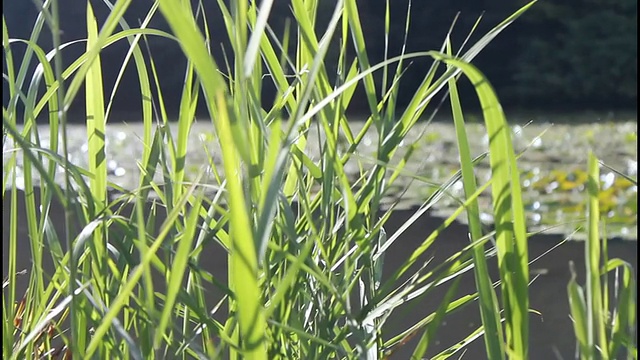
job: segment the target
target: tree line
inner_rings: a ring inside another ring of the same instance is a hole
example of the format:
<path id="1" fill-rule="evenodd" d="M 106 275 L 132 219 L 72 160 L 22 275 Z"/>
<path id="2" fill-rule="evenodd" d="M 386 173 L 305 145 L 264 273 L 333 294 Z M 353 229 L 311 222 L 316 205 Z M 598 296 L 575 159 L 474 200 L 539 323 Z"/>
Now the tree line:
<path id="1" fill-rule="evenodd" d="M 539 2 L 495 39 L 474 61 L 475 65 L 487 75 L 505 107 L 538 111 L 605 110 L 635 110 L 637 100 L 637 0 L 554 0 Z M 358 1 L 370 62 L 375 63 L 383 60 L 386 52 L 390 56 L 399 55 L 404 45 L 407 52 L 439 49 L 454 20 L 455 24 L 451 39 L 455 49 L 460 48 L 473 28 L 470 44 L 527 2 L 523 0 L 477 0 L 421 1 L 397 0 L 389 1 L 389 31 L 385 35 L 386 0 Z M 148 38 L 148 44 L 156 66 L 162 74 L 162 90 L 170 112 L 177 109 L 186 61 L 181 54 L 179 45 L 162 38 Z M 29 38 L 38 12 L 33 2 L 27 1 L 3 2 L 3 10 L 10 38 Z M 74 0 L 59 0 L 64 11 L 61 18 L 63 42 L 86 38 L 85 3 Z M 117 108 L 126 111 L 136 111 L 140 106 L 136 97 L 137 81 L 134 67 L 132 63 L 127 69 L 116 99 Z M 408 62 L 400 87 L 399 106 L 416 89 L 431 60 L 424 58 Z M 283 34 L 286 26 L 296 24 L 289 10 L 289 0 L 276 1 L 269 21 L 276 34 Z M 132 3 L 125 16 L 130 26 L 136 26 L 153 4 L 153 0 L 137 0 Z M 212 35 L 226 31 L 216 2 L 203 2 Z M 127 51 L 127 44 L 123 42 L 103 51 L 103 63 L 120 64 Z M 321 0 L 318 4 L 326 15 L 317 19 L 319 32 L 331 15 L 335 0 Z M 106 91 L 110 91 L 119 70 L 118 66 L 104 67 Z M 65 63 L 70 64 L 83 49 L 81 44 L 69 47 L 64 54 Z M 107 18 L 109 10 L 98 0 L 93 5 L 99 22 Z M 230 45 L 218 42 L 212 38 L 212 53 L 219 59 L 223 59 L 223 48 Z M 474 99 L 472 86 L 463 81 L 461 85 L 463 99 Z M 168 26 L 158 14 L 149 26 L 167 30 Z M 354 111 L 367 111 L 366 100 L 354 101 Z M 51 39 L 43 38 L 37 42 L 47 51 L 51 48 Z M 18 59 L 25 47 L 15 46 L 14 59 Z M 273 96 L 267 84 L 264 95 L 267 99 Z M 7 105 L 6 88 L 3 97 L 3 104 Z M 408 13 L 409 31 L 405 34 Z M 381 73 L 377 73 L 377 80 L 382 82 Z"/>

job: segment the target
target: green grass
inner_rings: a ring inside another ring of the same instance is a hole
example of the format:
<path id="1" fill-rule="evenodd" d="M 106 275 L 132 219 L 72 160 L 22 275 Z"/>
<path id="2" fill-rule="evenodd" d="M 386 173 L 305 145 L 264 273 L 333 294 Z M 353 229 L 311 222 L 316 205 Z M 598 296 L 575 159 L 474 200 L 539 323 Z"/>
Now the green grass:
<path id="1" fill-rule="evenodd" d="M 477 300 L 483 324 L 470 334 L 461 334 L 461 345 L 483 335 L 488 358 L 528 359 L 528 269 L 527 235 L 517 163 L 508 124 L 491 84 L 471 62 L 480 51 L 534 3 L 525 6 L 467 48 L 454 49 L 448 35 L 439 51 L 404 53 L 370 64 L 356 0 L 339 0 L 326 26 L 317 24 L 319 1 L 291 0 L 293 23 L 280 39 L 273 34 L 267 22 L 272 2 L 218 2 L 228 33 L 210 34 L 204 13 L 191 8 L 188 2 L 162 0 L 155 2 L 137 29 L 121 18 L 132 1 L 117 1 L 99 32 L 90 5 L 85 53 L 63 70 L 61 58 L 65 53 L 58 35 L 54 36 L 53 67 L 46 52 L 35 43 L 46 23 L 57 35 L 59 11 L 56 0 L 46 5 L 29 41 L 11 38 L 3 17 L 4 77 L 9 86 L 10 101 L 3 105 L 3 132 L 18 145 L 4 165 L 3 197 L 11 197 L 11 213 L 17 214 L 17 184 L 16 158 L 23 156 L 28 232 L 33 261 L 27 294 L 16 294 L 17 216 L 10 218 L 9 277 L 3 285 L 3 356 L 9 360 L 39 356 L 53 347 L 53 334 L 59 334 L 74 358 L 154 359 L 159 358 L 301 359 L 383 359 L 420 334 L 413 358 L 425 357 L 443 317 Z M 406 226 L 431 207 L 460 178 L 466 193 L 459 208 L 384 280 L 385 254 L 402 233 L 387 234 L 384 226 L 394 208 L 381 212 L 381 199 L 401 176 L 415 146 L 402 147 L 401 142 L 434 100 L 447 91 L 453 112 L 462 168 L 430 197 Z M 576 332 L 583 358 L 615 357 L 620 347 L 635 354 L 633 339 L 635 282 L 630 266 L 615 258 L 600 264 L 597 188 L 589 190 L 590 206 L 586 301 L 574 279 L 568 286 Z M 138 187 L 110 200 L 106 191 L 117 186 L 107 181 L 104 133 L 114 94 L 105 106 L 100 55 L 103 48 L 126 40 L 130 47 L 120 74 L 132 59 L 140 82 L 144 151 L 137 163 L 141 174 Z M 178 42 L 187 59 L 176 134 L 169 131 L 160 75 L 146 41 L 151 35 Z M 201 96 L 204 100 L 221 149 L 221 167 L 210 158 L 197 179 L 187 180 L 184 160 L 190 145 L 187 140 Z M 471 155 L 456 83 L 464 75 L 475 87 L 490 140 L 488 153 Z M 470 227 L 470 246 L 428 271 L 414 267 L 447 226 L 466 213 Z M 66 110 L 82 86 L 86 86 L 88 169 L 70 164 L 66 133 Z M 390 334 L 385 324 L 390 313 L 408 308 L 450 280 L 454 283 L 436 311 L 399 334 Z M 405 63 L 421 57 L 434 60 L 404 112 L 395 107 Z M 370 112 L 361 132 L 352 133 L 346 112 L 358 85 L 364 87 Z M 613 317 L 603 315 L 610 306 L 600 281 L 602 274 L 621 267 L 624 274 Z M 228 256 L 228 280 L 202 270 L 205 250 L 223 252 Z M 477 196 L 488 188 L 492 192 L 495 233 L 488 233 L 481 227 Z M 65 206 L 65 227 L 81 226 L 78 234 L 68 230 L 61 240 L 47 216 L 54 197 Z M 356 150 L 369 127 L 377 131 L 377 149 L 372 167 L 364 166 Z M 460 274 L 473 270 L 479 292 L 459 298 L 454 297 Z M 224 64 L 216 63 L 207 44 L 222 36 L 231 42 Z M 311 158 L 305 151 L 311 126 L 322 131 L 321 158 Z M 41 146 L 34 120 L 48 110 L 52 143 Z M 493 178 L 477 185 L 473 166 L 488 154 Z M 271 81 L 279 92 L 273 104 L 261 103 L 262 84 Z M 500 301 L 487 270 L 488 261 L 497 261 L 500 271 Z M 204 289 L 214 287 L 226 294 L 220 304 L 206 304 Z M 165 17 L 171 33 L 146 27 L 152 17 Z M 349 179 L 343 165 L 352 158 L 360 162 L 360 174 Z M 13 59 L 11 48 L 19 43 L 28 48 L 24 58 Z M 456 343 L 433 358 L 448 358 L 463 348 Z M 24 127 L 18 131 L 17 103 L 25 104 Z M 45 275 L 42 257 L 51 257 L 57 270 Z M 34 55 L 39 67 L 29 80 L 26 71 Z M 166 283 L 163 291 L 156 290 L 153 275 L 160 274 Z M 54 174 L 64 168 L 65 185 L 55 183 Z M 216 321 L 210 314 L 226 309 L 225 321 Z M 202 184 L 204 175 L 215 178 L 215 187 Z M 166 210 L 167 218 L 157 225 L 159 207 Z M 374 82 L 374 72 L 383 72 L 382 87 Z M 338 53 L 336 64 L 328 64 L 328 52 Z M 404 158 L 397 166 L 388 165 L 394 155 Z M 134 203 L 131 217 L 124 214 L 123 207 Z M 40 174 L 41 187 L 35 186 L 33 169 Z M 597 171 L 592 158 L 589 172 L 597 179 Z M 389 35 L 389 1 L 384 36 Z M 496 249 L 485 248 L 490 238 L 495 238 Z M 151 190 L 159 198 L 150 206 Z M 40 192 L 40 203 L 36 203 L 34 191 Z"/>
<path id="2" fill-rule="evenodd" d="M 620 259 L 608 259 L 606 250 L 607 240 L 602 241 L 600 235 L 601 219 L 598 194 L 600 190 L 598 159 L 590 152 L 588 163 L 588 212 L 587 217 L 588 235 L 585 248 L 586 272 L 587 276 L 585 288 L 579 286 L 576 280 L 575 267 L 573 263 L 570 264 L 572 277 L 568 285 L 568 293 L 574 327 L 581 359 L 616 359 L 621 348 L 626 348 L 629 359 L 637 358 L 637 347 L 633 339 L 636 329 L 636 281 L 633 267 Z M 609 306 L 607 275 L 610 271 L 615 271 L 616 275 L 613 309 Z M 619 272 L 622 272 L 622 279 L 618 282 Z"/>

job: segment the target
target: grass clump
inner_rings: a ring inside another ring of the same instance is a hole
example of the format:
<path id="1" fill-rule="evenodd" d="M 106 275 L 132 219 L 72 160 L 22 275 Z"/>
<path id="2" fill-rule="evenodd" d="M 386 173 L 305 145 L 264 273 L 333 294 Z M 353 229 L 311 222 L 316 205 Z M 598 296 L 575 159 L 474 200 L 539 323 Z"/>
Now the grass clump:
<path id="1" fill-rule="evenodd" d="M 617 359 L 621 349 L 625 348 L 628 359 L 637 358 L 637 345 L 634 341 L 636 316 L 636 281 L 633 267 L 628 263 L 618 258 L 608 259 L 606 236 L 600 237 L 601 218 L 600 205 L 600 174 L 597 158 L 590 152 L 588 163 L 588 171 L 589 177 L 587 183 L 588 200 L 587 223 L 588 235 L 585 248 L 586 279 L 584 288 L 578 285 L 574 263 L 570 263 L 572 277 L 567 288 L 572 320 L 577 341 L 576 357 L 583 359 Z M 608 272 L 615 272 L 614 292 L 614 302 L 610 304 L 608 282 Z M 636 185 L 637 181 L 624 175 Z"/>
<path id="2" fill-rule="evenodd" d="M 461 340 L 464 345 L 483 334 L 488 357 L 522 359 L 528 357 L 528 268 L 527 237 L 517 164 L 508 124 L 490 83 L 470 62 L 494 38 L 534 3 L 527 5 L 469 46 L 454 52 L 447 36 L 441 50 L 401 54 L 374 65 L 369 63 L 356 0 L 338 0 L 324 29 L 316 23 L 319 1 L 292 0 L 290 6 L 296 27 L 279 39 L 267 24 L 272 2 L 217 1 L 228 33 L 210 35 L 203 12 L 184 1 L 156 0 L 139 27 L 132 29 L 122 16 L 132 1 L 106 2 L 112 12 L 99 31 L 88 1 L 86 51 L 64 70 L 61 59 L 65 44 L 59 42 L 57 1 L 45 3 L 29 41 L 10 38 L 4 22 L 3 43 L 10 102 L 3 107 L 3 127 L 16 146 L 4 168 L 3 196 L 11 196 L 11 213 L 17 214 L 17 156 L 22 156 L 28 230 L 33 265 L 29 272 L 29 290 L 20 302 L 16 293 L 17 216 L 10 223 L 9 277 L 3 286 L 3 355 L 7 358 L 40 357 L 64 350 L 74 358 L 151 359 L 155 358 L 308 359 L 352 358 L 383 359 L 420 333 L 412 358 L 424 357 L 444 316 L 479 299 L 483 325 Z M 403 232 L 387 234 L 384 226 L 394 208 L 382 212 L 381 201 L 399 176 L 421 177 L 403 170 L 415 147 L 400 144 L 437 95 L 448 92 L 456 127 L 462 169 L 434 192 L 405 226 L 410 225 L 461 179 L 466 193 L 459 208 L 396 269 L 383 276 L 385 254 Z M 128 41 L 129 51 L 122 72 L 132 58 L 139 80 L 144 129 L 138 188 L 122 189 L 107 180 L 104 136 L 111 103 L 104 104 L 100 51 L 118 41 Z M 150 35 L 178 42 L 188 60 L 175 133 L 171 132 L 152 52 L 142 50 Z M 484 110 L 484 120 L 491 140 L 488 152 L 493 175 L 489 183 L 477 184 L 472 170 L 485 155 L 473 158 L 468 145 L 456 85 L 460 75 L 472 81 Z M 221 166 L 211 158 L 197 179 L 185 179 L 188 136 L 202 97 L 220 146 Z M 66 111 L 81 87 L 85 86 L 89 166 L 85 170 L 69 162 L 66 134 Z M 470 245 L 433 269 L 419 266 L 423 255 L 447 226 L 466 212 L 470 226 Z M 393 312 L 410 305 L 451 280 L 453 285 L 435 312 L 398 334 L 389 334 L 384 324 Z M 419 88 L 403 112 L 395 107 L 405 62 L 422 57 L 434 59 Z M 360 133 L 352 133 L 346 112 L 358 84 L 363 85 L 371 113 Z M 490 187 L 496 232 L 488 233 L 481 228 L 476 197 Z M 213 251 L 226 254 L 228 279 L 206 272 L 201 265 Z M 220 36 L 229 40 L 232 49 L 224 67 L 214 60 L 207 45 Z M 461 274 L 473 270 L 479 293 L 455 299 L 455 290 Z M 376 129 L 377 152 L 372 160 L 358 155 L 357 149 L 369 127 Z M 65 207 L 65 239 L 60 238 L 49 218 L 54 198 Z M 46 110 L 48 114 L 52 143 L 42 147 L 35 121 Z M 499 265 L 502 309 L 487 269 L 487 259 L 495 255 Z M 54 49 L 48 54 L 35 43 L 45 22 L 54 32 Z M 321 135 L 319 159 L 306 154 L 309 128 L 317 127 Z M 279 93 L 272 105 L 260 101 L 263 82 L 271 81 Z M 171 32 L 147 28 L 153 16 L 164 16 Z M 22 42 L 28 47 L 23 59 L 13 59 L 10 47 Z M 34 54 L 39 66 L 23 91 L 29 63 Z M 360 170 L 355 179 L 344 172 L 347 161 L 356 161 Z M 434 357 L 443 359 L 463 349 L 458 343 Z M 24 127 L 17 127 L 17 103 L 25 106 Z M 49 275 L 43 269 L 43 257 L 51 258 L 55 270 Z M 340 54 L 330 68 L 327 63 L 329 49 Z M 209 302 L 211 288 L 222 294 L 214 305 Z M 385 74 L 382 87 L 373 80 L 377 70 Z M 54 180 L 59 168 L 65 173 L 63 186 Z M 397 167 L 387 165 L 394 155 L 404 158 Z M 484 248 L 490 237 L 495 237 L 497 249 Z M 107 197 L 110 188 L 120 190 L 120 196 Z M 53 344 L 57 332 L 65 346 Z M 39 173 L 40 188 L 34 180 L 33 168 Z M 46 92 L 38 92 L 44 79 Z"/>

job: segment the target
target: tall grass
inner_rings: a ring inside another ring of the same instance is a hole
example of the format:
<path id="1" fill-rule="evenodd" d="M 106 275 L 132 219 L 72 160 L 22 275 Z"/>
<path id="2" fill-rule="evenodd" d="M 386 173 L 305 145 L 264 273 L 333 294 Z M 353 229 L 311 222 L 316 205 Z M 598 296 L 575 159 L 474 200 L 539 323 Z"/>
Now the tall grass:
<path id="1" fill-rule="evenodd" d="M 17 247 L 17 221 L 14 215 L 10 227 L 9 276 L 3 288 L 3 356 L 9 358 L 35 357 L 62 348 L 51 340 L 58 334 L 73 358 L 120 358 L 124 359 L 191 358 L 272 359 L 385 358 L 422 331 L 412 358 L 424 357 L 443 317 L 478 300 L 483 326 L 461 338 L 463 345 L 483 335 L 489 358 L 528 358 L 528 252 L 519 176 L 508 124 L 490 83 L 470 61 L 533 3 L 529 3 L 467 48 L 453 49 L 448 36 L 439 51 L 404 53 L 370 64 L 356 0 L 338 0 L 327 24 L 318 24 L 319 0 L 292 0 L 290 6 L 295 26 L 278 38 L 267 22 L 273 2 L 218 1 L 227 34 L 210 34 L 201 5 L 194 10 L 188 1 L 156 0 L 139 27 L 131 27 L 122 16 L 132 1 L 103 2 L 112 11 L 99 30 L 88 2 L 86 51 L 64 70 L 61 65 L 66 45 L 54 38 L 55 49 L 47 53 L 36 43 L 45 22 L 54 30 L 59 28 L 57 2 L 45 2 L 30 40 L 11 39 L 3 17 L 3 47 L 11 101 L 3 107 L 3 127 L 17 146 L 5 167 L 2 196 L 11 196 L 11 213 L 17 214 L 17 156 L 23 157 L 28 230 L 34 267 L 29 270 L 29 290 L 16 307 Z M 400 146 L 435 97 L 449 93 L 459 145 L 461 170 L 438 189 L 397 233 L 387 235 L 384 226 L 393 208 L 382 212 L 380 202 L 401 175 L 425 181 L 404 169 L 416 145 Z M 137 161 L 140 175 L 137 189 L 121 189 L 122 195 L 109 200 L 107 190 L 118 186 L 107 182 L 104 139 L 113 93 L 105 109 L 100 54 L 103 49 L 125 39 L 130 46 L 120 74 L 132 59 L 140 84 L 144 153 Z M 436 202 L 460 178 L 466 191 L 460 207 L 387 278 L 382 277 L 385 254 L 405 229 Z M 153 54 L 145 44 L 151 35 L 179 43 L 187 60 L 176 133 L 171 132 Z M 474 159 L 468 146 L 456 81 L 465 75 L 473 84 L 483 108 L 490 144 L 488 151 L 493 176 L 486 184 L 477 184 L 472 169 L 483 156 Z M 221 165 L 211 157 L 197 179 L 187 179 L 184 171 L 189 137 L 200 97 L 204 99 L 221 150 Z M 89 166 L 85 170 L 68 162 L 65 113 L 81 87 L 85 85 Z M 430 271 L 415 266 L 443 230 L 466 211 L 470 226 L 470 245 Z M 384 324 L 392 313 L 410 305 L 452 280 L 453 285 L 436 311 L 399 334 L 390 334 Z M 406 60 L 432 58 L 423 81 L 403 111 L 397 108 L 398 90 Z M 353 133 L 346 111 L 359 84 L 364 87 L 370 114 L 359 133 Z M 482 232 L 477 201 L 478 194 L 491 187 L 495 233 Z M 228 280 L 203 270 L 201 265 L 211 251 L 224 252 L 228 258 Z M 48 213 L 55 196 L 65 206 L 67 242 L 60 241 Z M 473 270 L 479 293 L 455 299 L 458 276 Z M 373 160 L 358 155 L 358 147 L 370 127 L 376 130 L 377 151 Z M 487 260 L 496 255 L 500 270 L 501 306 L 487 271 Z M 223 36 L 231 45 L 223 66 L 211 56 L 210 44 Z M 41 145 L 35 119 L 48 110 L 52 143 Z M 308 156 L 309 128 L 320 129 L 320 158 Z M 273 105 L 261 102 L 263 82 L 272 82 L 278 93 Z M 171 33 L 146 27 L 153 16 L 164 16 Z M 207 289 L 218 288 L 226 295 L 216 304 L 206 303 Z M 39 64 L 28 86 L 23 86 L 33 54 Z M 52 258 L 56 271 L 46 275 L 41 266 L 44 255 Z M 14 59 L 10 49 L 20 43 L 27 45 L 24 58 Z M 462 348 L 456 343 L 433 358 L 448 358 Z M 25 104 L 24 127 L 17 127 L 17 103 Z M 357 162 L 360 172 L 355 178 L 345 172 L 346 162 Z M 65 186 L 60 186 L 54 179 L 57 169 L 64 168 Z M 338 53 L 336 64 L 328 65 L 328 50 Z M 374 80 L 375 71 L 384 73 L 382 88 Z M 497 250 L 484 247 L 492 235 L 496 240 Z M 37 212 L 33 191 L 40 191 L 41 206 Z M 38 172 L 41 187 L 36 187 L 32 167 Z M 389 166 L 392 157 L 402 157 L 398 166 Z M 225 309 L 224 322 L 212 317 Z M 160 208 L 167 217 L 158 225 Z M 623 340 L 611 342 L 613 352 Z M 46 92 L 38 92 L 44 79 Z M 150 204 L 152 190 L 158 198 Z"/>
<path id="2" fill-rule="evenodd" d="M 590 152 L 588 162 L 588 210 L 587 225 L 588 235 L 585 248 L 586 280 L 585 288 L 578 285 L 574 263 L 570 263 L 572 277 L 568 285 L 568 295 L 577 343 L 576 356 L 582 359 L 616 359 L 621 349 L 625 348 L 628 360 L 637 358 L 637 343 L 634 339 L 636 330 L 636 281 L 633 267 L 619 258 L 607 259 L 606 236 L 600 237 L 601 216 L 599 207 L 600 175 L 597 158 Z M 614 297 L 615 303 L 609 304 L 608 273 L 615 270 Z M 622 279 L 618 278 L 622 271 Z"/>

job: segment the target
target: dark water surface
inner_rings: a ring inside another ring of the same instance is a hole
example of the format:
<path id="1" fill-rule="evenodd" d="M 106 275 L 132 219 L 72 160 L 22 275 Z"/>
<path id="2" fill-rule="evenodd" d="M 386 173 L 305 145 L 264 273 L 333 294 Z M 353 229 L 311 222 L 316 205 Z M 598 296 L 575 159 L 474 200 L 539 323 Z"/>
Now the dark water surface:
<path id="1" fill-rule="evenodd" d="M 542 314 L 530 313 L 530 359 L 570 359 L 574 356 L 575 339 L 570 318 L 566 287 L 570 278 L 569 261 L 575 262 L 580 284 L 584 281 L 584 242 L 569 241 L 561 245 L 530 266 L 532 270 L 542 274 L 530 286 L 530 307 Z M 389 250 L 385 258 L 385 277 L 399 267 L 431 232 L 442 223 L 441 219 L 425 214 L 409 227 Z M 437 337 L 429 352 L 430 356 L 463 339 L 481 324 L 477 304 L 473 304 L 445 318 L 437 333 Z M 394 336 L 420 319 L 434 311 L 449 286 L 445 284 L 423 299 L 416 300 L 393 313 L 387 323 L 390 335 Z M 447 228 L 420 260 L 426 261 L 433 256 L 436 265 L 468 244 L 467 227 L 457 223 Z M 24 205 L 24 194 L 19 191 L 18 230 L 18 271 L 32 268 Z M 227 278 L 226 254 L 220 247 L 211 246 L 201 255 L 200 265 L 223 282 Z M 637 269 L 637 241 L 611 241 L 608 246 L 610 258 L 617 257 L 629 262 Z M 559 235 L 536 235 L 529 239 L 529 256 L 533 259 L 546 252 L 564 239 Z M 8 192 L 3 200 L 3 277 L 7 277 L 8 267 L 10 204 L 10 196 Z M 409 210 L 395 211 L 385 227 L 389 237 L 414 213 Z M 59 203 L 53 203 L 50 213 L 51 220 L 62 240 L 64 223 L 64 212 Z M 464 359 L 484 359 L 484 342 L 480 337 L 469 347 Z M 476 291 L 473 276 L 470 272 L 463 276 L 458 292 L 459 297 Z M 409 359 L 419 335 L 393 353 L 390 359 Z M 26 290 L 28 276 L 19 276 L 17 288 L 18 297 Z M 220 292 L 212 290 L 208 302 L 212 307 L 220 297 Z M 493 279 L 499 279 L 494 257 L 490 262 L 490 269 Z M 51 260 L 45 258 L 44 270 L 51 272 L 53 268 Z"/>

